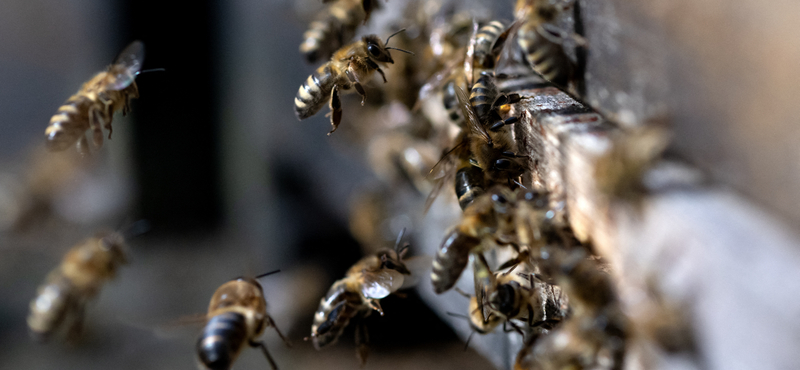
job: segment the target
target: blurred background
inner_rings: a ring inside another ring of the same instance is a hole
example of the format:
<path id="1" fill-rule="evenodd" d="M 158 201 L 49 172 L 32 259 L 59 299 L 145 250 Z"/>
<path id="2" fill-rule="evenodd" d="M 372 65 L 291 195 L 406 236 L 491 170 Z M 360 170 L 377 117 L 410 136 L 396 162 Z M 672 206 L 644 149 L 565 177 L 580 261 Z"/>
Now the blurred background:
<path id="1" fill-rule="evenodd" d="M 205 312 L 212 293 L 222 283 L 237 276 L 279 269 L 283 272 L 263 280 L 270 313 L 295 346 L 288 350 L 270 330 L 266 335 L 268 346 L 282 369 L 304 368 L 349 369 L 357 368 L 351 330 L 333 347 L 317 353 L 303 338 L 309 334 L 313 314 L 326 289 L 362 255 L 361 246 L 347 229 L 350 199 L 378 185 L 358 150 L 348 145 L 346 133 L 328 137 L 329 123 L 323 114 L 298 123 L 291 104 L 298 87 L 316 66 L 307 65 L 297 49 L 309 20 L 323 7 L 319 1 L 264 0 L 177 2 L 117 0 L 36 1 L 6 0 L 0 6 L 0 163 L 0 223 L 3 228 L 0 259 L 0 369 L 91 368 L 196 368 L 194 346 L 201 327 L 176 324 L 181 318 Z M 102 229 L 115 230 L 140 218 L 150 221 L 151 231 L 130 241 L 130 262 L 88 307 L 85 334 L 81 342 L 67 345 L 57 338 L 44 345 L 29 340 L 25 318 L 37 287 L 72 245 Z M 89 161 L 68 153 L 58 158 L 43 151 L 45 127 L 58 107 L 88 79 L 105 68 L 126 45 L 137 38 L 146 46 L 144 69 L 165 68 L 166 72 L 145 73 L 136 78 L 140 93 L 129 116 L 115 115 L 113 136 Z M 387 316 L 369 318 L 372 349 L 367 368 L 489 368 L 490 364 L 463 345 L 449 328 L 412 293 L 405 299 L 389 298 L 383 304 Z M 268 364 L 258 350 L 244 350 L 235 368 L 266 368 Z M 387 242 L 408 224 L 401 220 L 384 227 Z"/>

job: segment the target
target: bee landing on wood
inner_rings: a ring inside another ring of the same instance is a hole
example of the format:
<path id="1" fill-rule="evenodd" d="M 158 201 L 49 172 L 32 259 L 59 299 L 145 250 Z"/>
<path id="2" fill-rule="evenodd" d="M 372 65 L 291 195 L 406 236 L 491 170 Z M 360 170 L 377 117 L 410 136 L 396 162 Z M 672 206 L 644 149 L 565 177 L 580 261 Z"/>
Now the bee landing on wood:
<path id="1" fill-rule="evenodd" d="M 111 138 L 112 129 L 111 125 L 114 113 L 121 110 L 124 116 L 130 111 L 130 100 L 139 97 L 138 89 L 134 79 L 140 72 L 144 57 L 144 45 L 139 41 L 134 41 L 121 52 L 115 61 L 106 71 L 100 72 L 82 86 L 79 92 L 69 98 L 66 103 L 59 108 L 57 113 L 51 118 L 50 123 L 45 132 L 47 142 L 47 148 L 52 151 L 60 151 L 77 142 L 77 149 L 83 153 L 88 153 L 88 142 L 84 133 L 91 128 L 93 132 L 93 144 L 98 148 L 103 144 L 103 126 L 108 130 L 108 138 Z"/>
<path id="2" fill-rule="evenodd" d="M 30 313 L 27 320 L 32 336 L 37 340 L 44 341 L 66 321 L 70 321 L 67 336 L 69 340 L 77 339 L 82 330 L 85 304 L 98 293 L 105 282 L 113 278 L 119 266 L 126 262 L 126 247 L 121 233 L 100 233 L 76 245 L 66 254 L 60 265 L 48 275 L 44 284 L 39 287 L 36 298 L 30 303 Z"/>
<path id="3" fill-rule="evenodd" d="M 267 306 L 262 287 L 256 279 L 277 272 L 275 271 L 253 278 L 241 278 L 229 281 L 218 288 L 213 295 L 208 308 L 207 323 L 197 343 L 196 347 L 201 369 L 217 370 L 222 369 L 230 369 L 245 344 L 254 347 L 260 347 L 265 356 L 274 370 L 278 368 L 272 357 L 269 353 L 264 342 L 258 340 L 267 327 L 273 327 L 284 342 L 290 347 L 290 344 L 278 329 L 273 320 L 266 312 Z"/>
<path id="4" fill-rule="evenodd" d="M 301 86 L 294 100 L 295 112 L 300 121 L 316 114 L 324 106 L 326 99 L 329 103 L 332 129 L 328 134 L 333 133 L 341 122 L 342 114 L 340 95 L 340 91 L 346 92 L 353 88 L 357 91 L 362 98 L 362 106 L 365 102 L 366 94 L 362 84 L 367 83 L 376 71 L 386 80 L 382 67 L 386 68 L 390 64 L 394 63 L 389 50 L 397 50 L 402 52 L 411 53 L 405 50 L 388 47 L 388 43 L 392 36 L 405 30 L 401 30 L 388 37 L 385 43 L 381 42 L 377 35 L 364 36 L 362 40 L 343 47 L 336 52 L 329 62 L 318 68 Z"/>
<path id="5" fill-rule="evenodd" d="M 356 335 L 357 355 L 362 365 L 365 363 L 368 352 L 367 347 L 367 331 L 363 319 L 370 315 L 373 309 L 383 315 L 379 301 L 400 289 L 412 285 L 411 280 L 412 271 L 407 267 L 403 258 L 408 250 L 408 244 L 400 248 L 401 233 L 394 249 L 384 249 L 375 254 L 364 257 L 349 269 L 345 277 L 335 282 L 321 301 L 314 318 L 310 337 L 316 349 L 335 343 L 352 319 L 357 321 Z"/>

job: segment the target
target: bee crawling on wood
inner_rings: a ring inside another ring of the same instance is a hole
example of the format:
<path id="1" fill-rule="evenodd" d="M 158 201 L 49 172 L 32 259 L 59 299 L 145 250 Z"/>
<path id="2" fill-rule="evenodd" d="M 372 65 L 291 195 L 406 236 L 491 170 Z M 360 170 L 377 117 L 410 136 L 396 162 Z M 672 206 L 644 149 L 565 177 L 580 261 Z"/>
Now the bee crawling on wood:
<path id="1" fill-rule="evenodd" d="M 130 111 L 130 100 L 139 97 L 138 88 L 134 80 L 140 72 L 144 57 L 144 47 L 141 41 L 134 41 L 121 52 L 115 61 L 106 71 L 100 72 L 82 86 L 79 92 L 69 98 L 66 103 L 59 108 L 57 113 L 51 118 L 50 123 L 45 132 L 47 142 L 47 148 L 52 151 L 61 151 L 76 143 L 79 151 L 83 153 L 88 153 L 88 142 L 85 135 L 86 130 L 92 129 L 93 134 L 93 144 L 98 148 L 103 144 L 103 126 L 108 130 L 108 138 L 111 138 L 112 129 L 111 125 L 114 113 L 121 110 L 124 116 Z"/>
<path id="2" fill-rule="evenodd" d="M 403 29 L 389 36 L 383 44 L 376 34 L 365 36 L 359 41 L 343 47 L 334 54 L 330 61 L 317 69 L 301 86 L 294 100 L 296 117 L 301 120 L 308 118 L 316 114 L 323 106 L 326 100 L 329 102 L 332 129 L 329 133 L 333 133 L 341 122 L 342 114 L 340 93 L 355 89 L 362 98 L 362 106 L 365 102 L 366 94 L 363 85 L 369 81 L 376 71 L 381 74 L 382 78 L 386 82 L 385 74 L 381 68 L 394 63 L 389 50 L 396 50 L 411 54 L 411 52 L 397 48 L 389 47 L 387 42 Z"/>
<path id="3" fill-rule="evenodd" d="M 273 370 L 278 370 L 277 365 L 268 351 L 264 342 L 258 340 L 267 327 L 273 327 L 284 342 L 289 346 L 291 345 L 282 334 L 266 311 L 267 306 L 262 287 L 257 279 L 279 271 L 274 271 L 252 278 L 240 278 L 229 281 L 218 288 L 213 295 L 209 305 L 206 324 L 196 346 L 200 368 L 209 370 L 230 369 L 245 344 L 254 347 L 260 347 Z"/>
<path id="4" fill-rule="evenodd" d="M 400 289 L 413 285 L 416 279 L 412 273 L 416 268 L 409 269 L 403 259 L 408 250 L 407 244 L 400 247 L 403 234 L 401 232 L 394 249 L 385 249 L 363 258 L 350 268 L 344 278 L 335 282 L 321 301 L 314 318 L 310 337 L 316 349 L 335 343 L 352 320 L 357 320 L 356 336 L 357 356 L 363 366 L 368 353 L 367 344 L 367 331 L 363 319 L 370 315 L 373 310 L 379 312 L 383 317 L 383 311 L 379 301 Z M 413 261 L 421 261 L 416 257 Z"/>
<path id="5" fill-rule="evenodd" d="M 46 341 L 61 326 L 68 322 L 67 340 L 76 341 L 82 332 L 86 303 L 98 294 L 104 283 L 114 277 L 118 268 L 127 261 L 125 239 L 122 233 L 116 232 L 111 233 L 103 232 L 81 242 L 69 250 L 59 266 L 48 274 L 45 283 L 38 288 L 37 295 L 30 305 L 30 312 L 27 321 L 31 334 L 37 341 Z"/>

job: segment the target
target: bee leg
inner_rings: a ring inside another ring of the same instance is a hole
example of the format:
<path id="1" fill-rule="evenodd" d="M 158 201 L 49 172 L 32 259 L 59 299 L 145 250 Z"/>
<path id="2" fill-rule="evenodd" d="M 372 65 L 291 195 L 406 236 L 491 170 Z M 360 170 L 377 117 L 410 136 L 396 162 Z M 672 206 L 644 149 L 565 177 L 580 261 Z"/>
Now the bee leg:
<path id="1" fill-rule="evenodd" d="M 341 102 L 339 94 L 339 86 L 335 84 L 332 89 L 331 98 L 329 105 L 331 112 L 329 113 L 331 117 L 331 122 L 332 128 L 328 135 L 332 134 L 337 129 L 339 124 L 340 124 L 342 115 Z"/>
<path id="2" fill-rule="evenodd" d="M 274 360 L 268 351 L 266 345 L 263 341 L 252 341 L 252 339 L 249 343 L 250 346 L 254 348 L 259 346 L 270 364 L 271 368 L 274 370 L 278 370 L 278 367 Z"/>
<path id="3" fill-rule="evenodd" d="M 92 130 L 93 134 L 93 143 L 95 146 L 95 148 L 101 148 L 103 143 L 103 138 L 102 125 L 104 121 L 100 111 L 91 106 L 88 113 L 89 117 L 89 124 Z"/>
<path id="4" fill-rule="evenodd" d="M 92 155 L 91 151 L 89 147 L 89 143 L 87 139 L 85 134 L 80 136 L 81 137 L 77 143 L 76 144 L 76 148 L 78 152 L 82 157 L 87 157 Z"/>
<path id="5" fill-rule="evenodd" d="M 292 347 L 291 343 L 282 333 L 276 325 L 274 321 L 271 317 L 268 316 L 268 320 L 270 325 L 271 326 L 275 329 L 277 333 L 282 340 L 287 346 L 288 347 Z"/>
<path id="6" fill-rule="evenodd" d="M 381 70 L 383 69 L 377 68 L 376 67 L 376 71 L 382 76 L 384 83 L 387 83 L 387 78 L 386 80 L 385 73 Z"/>
<path id="7" fill-rule="evenodd" d="M 361 105 L 364 106 L 366 97 L 366 94 L 362 84 L 358 77 L 356 73 L 352 71 L 352 65 L 349 65 L 345 73 L 350 81 L 358 93 L 362 98 Z"/>
<path id="8" fill-rule="evenodd" d="M 366 363 L 368 355 L 369 349 L 368 347 L 369 339 L 368 329 L 362 317 L 358 321 L 356 325 L 355 333 L 356 355 L 360 363 L 360 366 L 363 367 Z"/>
<path id="9" fill-rule="evenodd" d="M 509 117 L 509 118 L 495 122 L 489 129 L 491 131 L 497 131 L 506 125 L 509 125 L 517 123 L 520 120 L 516 117 Z"/>
<path id="10" fill-rule="evenodd" d="M 362 0 L 362 7 L 364 11 L 365 15 L 365 20 L 364 18 L 363 24 L 367 23 L 370 17 L 373 7 L 372 0 Z"/>
<path id="11" fill-rule="evenodd" d="M 373 310 L 378 311 L 381 316 L 385 315 L 384 314 L 384 312 L 382 309 L 378 300 L 374 300 L 374 299 L 369 301 L 369 305 Z"/>
<path id="12" fill-rule="evenodd" d="M 80 338 L 83 332 L 84 314 L 85 308 L 84 302 L 74 301 L 70 303 L 70 309 L 69 309 L 73 316 L 72 321 L 68 330 L 66 338 L 68 342 L 72 343 L 76 343 Z"/>

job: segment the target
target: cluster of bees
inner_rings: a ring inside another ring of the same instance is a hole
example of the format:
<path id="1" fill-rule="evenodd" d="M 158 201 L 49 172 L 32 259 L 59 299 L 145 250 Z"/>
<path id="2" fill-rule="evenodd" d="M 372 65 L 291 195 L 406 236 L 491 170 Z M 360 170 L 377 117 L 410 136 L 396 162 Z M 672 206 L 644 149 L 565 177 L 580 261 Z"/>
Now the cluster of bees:
<path id="1" fill-rule="evenodd" d="M 541 184 L 524 180 L 531 167 L 529 156 L 520 150 L 514 128 L 525 113 L 516 107 L 535 96 L 530 92 L 550 85 L 568 90 L 578 77 L 565 46 L 565 39 L 581 46 L 581 37 L 559 28 L 557 21 L 572 5 L 540 0 L 517 0 L 513 21 L 479 18 L 451 3 L 419 0 L 406 7 L 395 30 L 384 39 L 374 33 L 354 40 L 358 30 L 386 5 L 377 0 L 331 0 L 303 36 L 300 51 L 309 63 L 324 61 L 301 85 L 293 102 L 298 120 L 314 116 L 328 104 L 332 134 L 344 120 L 351 126 L 345 136 L 362 144 L 377 174 L 391 183 L 403 182 L 428 198 L 424 208 L 453 193 L 462 211 L 461 220 L 447 232 L 432 262 L 431 283 L 437 295 L 451 290 L 469 264 L 473 270 L 475 293 L 459 292 L 469 298 L 465 314 L 450 313 L 467 319 L 473 332 L 485 334 L 500 326 L 523 336 L 525 344 L 516 358 L 515 369 L 621 368 L 630 331 L 611 278 L 601 261 L 572 236 L 568 223 Z M 367 357 L 367 334 L 363 319 L 375 311 L 384 314 L 379 300 L 419 282 L 419 270 L 404 258 L 408 248 L 400 234 L 393 249 L 381 249 L 362 258 L 334 283 L 320 303 L 307 338 L 318 350 L 336 342 L 351 321 L 356 325 L 357 354 L 363 364 Z M 60 266 L 50 274 L 31 305 L 29 327 L 38 338 L 46 338 L 67 320 L 69 337 L 80 332 L 85 304 L 125 260 L 125 231 L 97 235 L 71 249 Z M 139 96 L 134 78 L 140 73 L 144 54 L 141 42 L 133 42 L 106 71 L 99 73 L 58 109 L 46 131 L 48 149 L 59 151 L 76 144 L 80 153 L 90 153 L 86 132 L 91 130 L 94 147 L 102 145 L 104 127 L 110 136 L 114 112 L 129 112 L 131 99 Z M 263 276 L 234 279 L 222 285 L 213 295 L 196 349 L 202 369 L 229 369 L 245 345 L 261 348 L 273 368 L 278 368 L 260 337 L 271 326 L 286 341 L 269 315 L 259 280 Z M 361 101 L 349 101 L 341 96 L 355 90 Z M 509 256 L 508 261 L 495 262 L 497 255 Z"/>

